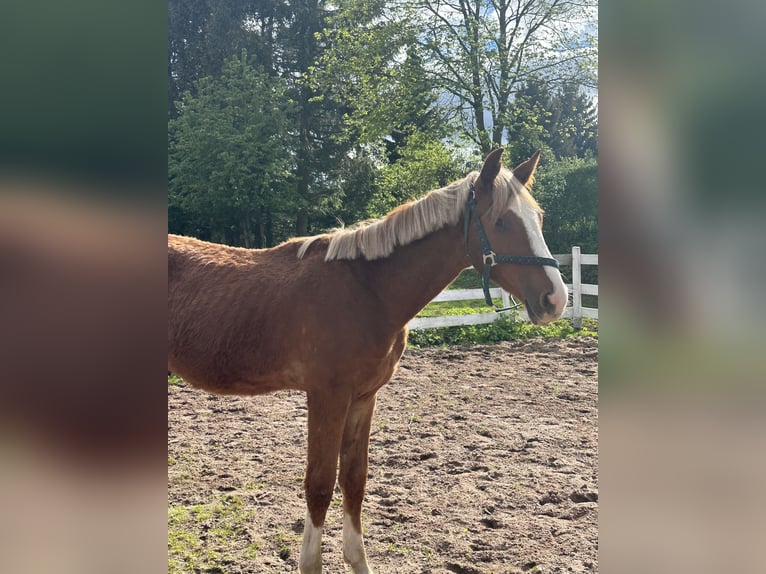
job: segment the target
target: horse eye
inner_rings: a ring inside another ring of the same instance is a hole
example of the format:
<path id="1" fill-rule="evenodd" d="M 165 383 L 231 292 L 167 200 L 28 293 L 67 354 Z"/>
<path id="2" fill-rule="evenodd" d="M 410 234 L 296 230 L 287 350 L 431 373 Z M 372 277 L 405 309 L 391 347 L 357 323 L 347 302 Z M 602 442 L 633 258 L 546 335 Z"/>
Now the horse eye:
<path id="1" fill-rule="evenodd" d="M 501 218 L 497 220 L 495 226 L 498 228 L 503 228 L 504 226 L 504 222 L 502 218 Z"/>

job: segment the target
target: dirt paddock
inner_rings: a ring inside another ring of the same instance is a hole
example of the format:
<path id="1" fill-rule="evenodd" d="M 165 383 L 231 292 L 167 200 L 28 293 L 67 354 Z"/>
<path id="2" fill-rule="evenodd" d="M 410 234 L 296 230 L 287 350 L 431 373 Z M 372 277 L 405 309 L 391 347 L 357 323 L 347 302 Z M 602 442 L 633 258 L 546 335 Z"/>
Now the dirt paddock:
<path id="1" fill-rule="evenodd" d="M 587 337 L 562 340 L 531 340 L 462 348 L 407 350 L 393 380 L 380 391 L 371 436 L 369 477 L 363 513 L 368 558 L 376 573 L 448 573 L 469 574 L 598 572 L 597 339 Z M 305 458 L 306 407 L 303 393 L 283 392 L 261 397 L 218 397 L 176 383 L 168 385 L 168 479 L 170 572 L 237 573 L 296 572 L 305 510 L 302 487 Z M 337 490 L 328 514 L 323 545 L 324 571 L 331 574 L 347 572 L 342 558 L 340 494 Z"/>

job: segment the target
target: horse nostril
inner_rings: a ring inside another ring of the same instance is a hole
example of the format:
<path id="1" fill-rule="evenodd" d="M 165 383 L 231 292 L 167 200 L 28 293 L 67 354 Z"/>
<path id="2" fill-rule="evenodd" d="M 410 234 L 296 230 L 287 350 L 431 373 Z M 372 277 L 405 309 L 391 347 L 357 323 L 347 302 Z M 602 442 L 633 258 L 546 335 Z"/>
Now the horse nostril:
<path id="1" fill-rule="evenodd" d="M 553 300 L 553 293 L 546 293 L 542 298 L 542 307 L 547 314 L 552 314 L 556 311 L 556 306 Z"/>
<path id="2" fill-rule="evenodd" d="M 568 296 L 567 289 L 560 290 L 562 291 L 557 290 L 547 293 L 541 297 L 541 307 L 548 315 L 560 315 L 563 311 L 566 305 Z"/>

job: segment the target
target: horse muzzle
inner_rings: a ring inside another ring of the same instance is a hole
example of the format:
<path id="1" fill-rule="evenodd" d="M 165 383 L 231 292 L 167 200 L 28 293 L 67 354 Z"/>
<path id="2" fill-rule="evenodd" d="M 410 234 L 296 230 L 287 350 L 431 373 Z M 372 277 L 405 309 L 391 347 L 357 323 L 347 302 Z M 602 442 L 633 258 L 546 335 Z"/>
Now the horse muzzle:
<path id="1" fill-rule="evenodd" d="M 565 309 L 568 298 L 568 293 L 565 285 L 561 285 L 560 288 L 550 292 L 543 293 L 539 298 L 530 300 L 525 298 L 525 306 L 530 320 L 537 325 L 545 325 L 561 317 Z"/>

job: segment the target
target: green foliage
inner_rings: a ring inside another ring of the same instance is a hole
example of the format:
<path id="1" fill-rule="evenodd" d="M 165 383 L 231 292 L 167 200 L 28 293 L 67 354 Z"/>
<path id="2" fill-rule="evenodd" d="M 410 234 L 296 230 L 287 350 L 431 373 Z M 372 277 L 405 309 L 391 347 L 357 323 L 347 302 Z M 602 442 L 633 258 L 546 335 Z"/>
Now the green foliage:
<path id="1" fill-rule="evenodd" d="M 518 7 L 518 25 L 514 29 L 510 3 L 480 0 L 478 10 L 445 22 L 442 4 L 429 0 L 391 2 L 384 0 L 293 1 L 241 0 L 170 0 L 168 61 L 169 103 L 169 231 L 236 245 L 269 247 L 291 236 L 315 232 L 385 214 L 396 206 L 464 175 L 466 170 L 447 141 L 472 141 L 477 145 L 463 154 L 486 152 L 488 145 L 509 142 L 508 164 L 524 160 L 538 147 L 544 151 L 535 192 L 548 212 L 545 232 L 553 252 L 569 252 L 573 243 L 595 252 L 595 159 L 569 164 L 561 158 L 595 154 L 596 120 L 592 104 L 578 86 L 588 83 L 595 69 L 592 39 L 559 23 L 583 16 L 591 4 L 534 3 Z M 524 33 L 525 27 L 560 31 L 557 41 Z M 491 125 L 483 126 L 486 113 L 493 118 Z"/>
<path id="2" fill-rule="evenodd" d="M 597 336 L 598 322 L 590 319 L 583 319 L 583 328 L 575 331 L 570 320 L 560 319 L 544 326 L 538 326 L 521 319 L 516 311 L 504 313 L 493 323 L 481 325 L 471 325 L 410 331 L 408 339 L 408 346 L 417 348 L 429 346 L 488 344 L 504 341 L 537 337 L 552 337 L 557 338 L 592 335 Z M 490 312 L 483 299 L 430 303 L 419 313 L 418 317 L 452 316 Z M 473 289 L 481 287 L 481 279 L 473 269 L 467 269 L 450 285 L 451 289 Z M 598 304 L 588 303 L 589 306 Z M 494 301 L 499 304 L 499 300 Z"/>
<path id="3" fill-rule="evenodd" d="M 250 540 L 249 526 L 254 514 L 238 495 L 219 495 L 204 504 L 190 506 L 172 505 L 168 506 L 168 570 L 170 574 L 200 571 L 214 571 L 223 572 L 227 564 L 225 556 L 243 550 L 246 555 L 256 556 L 260 546 L 259 542 Z M 247 546 L 240 548 L 247 540 Z"/>
<path id="4" fill-rule="evenodd" d="M 320 43 L 326 47 L 309 70 L 312 87 L 317 94 L 316 99 L 332 102 L 345 110 L 342 137 L 364 144 L 377 143 L 397 132 L 407 134 L 414 130 L 427 131 L 438 129 L 433 107 L 437 97 L 432 85 L 426 82 L 421 60 L 416 51 L 416 33 L 411 23 L 387 3 L 375 0 L 340 0 L 337 9 L 326 20 L 327 25 L 318 36 Z"/>
<path id="5" fill-rule="evenodd" d="M 534 186 L 534 195 L 545 211 L 543 232 L 547 243 L 552 253 L 569 253 L 573 245 L 579 245 L 584 253 L 598 253 L 598 166 L 595 158 L 566 158 L 565 159 L 544 164 L 539 169 Z"/>
<path id="6" fill-rule="evenodd" d="M 598 142 L 597 138 L 598 122 L 595 107 L 591 99 L 581 89 L 577 84 L 567 83 L 556 93 L 551 104 L 550 144 L 557 158 L 572 157 L 587 157 L 598 154 Z"/>
<path id="7" fill-rule="evenodd" d="M 418 132 L 408 136 L 406 145 L 399 150 L 400 158 L 397 162 L 383 167 L 378 172 L 378 191 L 371 200 L 369 208 L 369 216 L 382 216 L 402 203 L 421 196 L 427 191 L 444 186 L 461 175 L 452 155 L 442 142 L 430 139 L 424 134 Z"/>
<path id="8" fill-rule="evenodd" d="M 402 202 L 421 195 L 428 190 L 445 185 L 456 172 L 451 156 L 440 141 L 446 130 L 433 85 L 427 79 L 417 47 L 416 32 L 411 21 L 400 8 L 378 0 L 341 0 L 324 21 L 324 28 L 314 36 L 321 49 L 309 67 L 304 84 L 314 94 L 307 104 L 318 109 L 336 110 L 343 117 L 331 139 L 345 150 L 327 163 L 337 166 L 333 174 L 335 192 L 326 208 L 314 214 L 312 232 L 359 220 L 383 215 Z"/>
<path id="9" fill-rule="evenodd" d="M 508 146 L 511 162 L 515 164 L 526 159 L 537 149 L 542 149 L 543 157 L 560 159 L 568 157 L 593 157 L 597 152 L 597 119 L 593 103 L 577 84 L 570 82 L 557 89 L 552 89 L 551 84 L 539 77 L 531 77 L 518 89 L 509 110 Z"/>
<path id="10" fill-rule="evenodd" d="M 369 203 L 378 192 L 378 186 L 377 181 L 380 167 L 383 163 L 381 146 L 367 145 L 356 147 L 355 153 L 346 155 L 339 163 L 337 183 L 339 191 L 334 209 L 327 209 L 325 219 L 317 218 L 318 226 L 323 229 L 337 227 L 338 223 L 351 223 L 370 218 Z"/>
<path id="11" fill-rule="evenodd" d="M 481 276 L 474 268 L 469 268 L 463 270 L 455 280 L 449 287 L 451 289 L 476 289 L 481 288 Z"/>
<path id="12" fill-rule="evenodd" d="M 168 105 L 169 117 L 176 117 L 178 112 L 176 105 L 187 91 L 196 93 L 195 83 L 205 77 L 220 77 L 225 61 L 246 50 L 251 59 L 270 75 L 274 75 L 275 62 L 274 58 L 277 36 L 282 34 L 278 23 L 288 21 L 291 6 L 286 2 L 267 0 L 168 0 Z"/>
<path id="13" fill-rule="evenodd" d="M 292 162 L 289 152 L 291 136 L 288 126 L 288 116 L 294 103 L 287 96 L 285 83 L 258 71 L 247 62 L 247 55 L 244 51 L 240 58 L 227 60 L 220 78 L 205 77 L 196 83 L 196 93 L 187 92 L 179 104 L 179 116 L 169 122 L 169 152 L 168 159 L 169 183 L 170 230 L 245 246 L 261 246 L 268 242 L 268 220 L 291 208 L 290 186 Z"/>
<path id="14" fill-rule="evenodd" d="M 430 303 L 417 315 L 420 317 L 456 316 L 461 315 L 488 312 L 487 304 L 482 300 L 477 299 L 469 301 L 454 301 Z"/>
<path id="15" fill-rule="evenodd" d="M 429 61 L 428 69 L 432 80 L 442 93 L 448 94 L 464 135 L 485 154 L 505 142 L 508 131 L 514 129 L 515 116 L 510 108 L 511 102 L 527 80 L 543 76 L 547 81 L 566 82 L 588 85 L 594 81 L 596 48 L 595 38 L 585 30 L 593 29 L 596 1 L 562 2 L 555 0 L 537 0 L 533 2 L 511 2 L 507 0 L 475 0 L 447 10 L 441 0 L 414 0 L 421 28 L 419 37 Z"/>
<path id="16" fill-rule="evenodd" d="M 172 374 L 168 376 L 168 385 L 171 386 L 177 386 L 181 384 L 183 380 L 182 378 L 176 375 Z"/>
<path id="17" fill-rule="evenodd" d="M 597 323 L 590 320 L 584 320 L 582 330 L 575 330 L 570 320 L 560 319 L 548 325 L 542 326 L 534 325 L 520 319 L 517 313 L 510 312 L 504 314 L 492 323 L 481 325 L 471 325 L 411 331 L 408 338 L 408 346 L 416 348 L 435 346 L 485 344 L 491 344 L 499 342 L 538 337 L 547 337 L 560 338 L 580 336 L 597 336 Z"/>
<path id="18" fill-rule="evenodd" d="M 546 158 L 552 158 L 551 141 L 552 96 L 545 83 L 538 78 L 530 78 L 517 91 L 508 113 L 508 143 L 510 164 L 515 165 L 527 159 L 539 148 L 542 152 L 542 156 Z"/>

